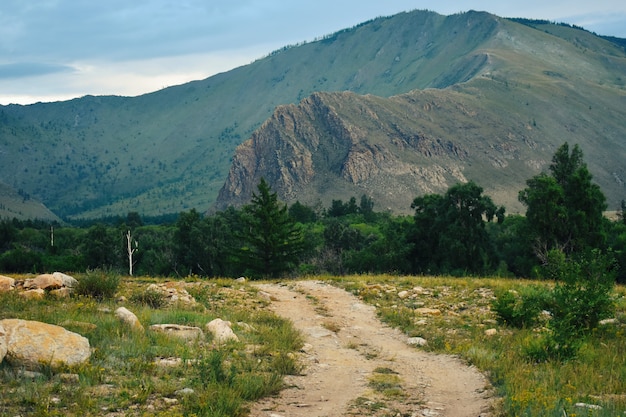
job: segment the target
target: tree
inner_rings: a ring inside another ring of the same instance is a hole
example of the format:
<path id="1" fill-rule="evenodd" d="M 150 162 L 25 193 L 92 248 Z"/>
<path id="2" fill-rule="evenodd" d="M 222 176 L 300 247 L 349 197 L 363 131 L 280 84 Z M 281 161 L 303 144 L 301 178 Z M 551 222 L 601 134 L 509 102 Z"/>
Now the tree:
<path id="1" fill-rule="evenodd" d="M 494 256 L 484 224 L 496 218 L 500 223 L 504 218 L 504 208 L 496 206 L 490 197 L 482 195 L 483 188 L 471 181 L 464 184 L 458 184 L 450 187 L 444 196 L 436 195 L 427 195 L 416 198 L 411 206 L 415 211 L 416 234 L 413 238 L 415 254 L 418 259 L 416 265 L 419 272 L 454 272 L 461 271 L 475 273 L 485 272 Z"/>
<path id="2" fill-rule="evenodd" d="M 249 272 L 254 277 L 277 277 L 293 268 L 296 264 L 303 247 L 303 233 L 288 213 L 287 206 L 278 202 L 276 193 L 272 193 L 270 187 L 263 177 L 258 185 L 258 194 L 254 193 L 250 204 L 243 207 L 243 221 L 245 226 L 241 236 L 244 244 L 238 253 L 240 262 Z"/>
<path id="3" fill-rule="evenodd" d="M 592 183 L 592 176 L 583 160 L 583 153 L 576 144 L 570 153 L 569 146 L 566 142 L 555 152 L 550 167 L 550 175 L 542 173 L 528 180 L 526 188 L 520 192 L 519 199 L 527 208 L 526 216 L 535 239 L 535 252 L 544 263 L 547 253 L 553 249 L 562 250 L 567 254 L 589 248 L 599 248 L 604 241 L 603 228 L 603 211 L 607 208 L 606 199 L 598 186 Z"/>
<path id="4" fill-rule="evenodd" d="M 174 239 L 176 244 L 176 265 L 175 269 L 178 273 L 191 274 L 208 275 L 206 268 L 207 251 L 205 238 L 206 234 L 206 229 L 205 224 L 199 213 L 193 208 L 189 213 L 185 212 L 181 213 L 176 223 L 176 230 L 174 235 Z"/>

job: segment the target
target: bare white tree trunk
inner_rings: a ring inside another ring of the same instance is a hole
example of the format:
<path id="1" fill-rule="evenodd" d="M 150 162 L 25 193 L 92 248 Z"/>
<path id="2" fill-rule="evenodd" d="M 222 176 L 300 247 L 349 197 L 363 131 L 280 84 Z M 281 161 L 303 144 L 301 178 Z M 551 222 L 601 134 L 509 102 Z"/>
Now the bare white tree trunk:
<path id="1" fill-rule="evenodd" d="M 133 248 L 131 232 L 132 231 L 128 230 L 126 235 L 127 243 L 127 251 L 129 263 L 129 275 L 133 277 L 133 268 L 134 264 L 133 259 L 133 254 L 137 251 L 138 243 L 135 239 L 134 244 L 134 248 Z"/>

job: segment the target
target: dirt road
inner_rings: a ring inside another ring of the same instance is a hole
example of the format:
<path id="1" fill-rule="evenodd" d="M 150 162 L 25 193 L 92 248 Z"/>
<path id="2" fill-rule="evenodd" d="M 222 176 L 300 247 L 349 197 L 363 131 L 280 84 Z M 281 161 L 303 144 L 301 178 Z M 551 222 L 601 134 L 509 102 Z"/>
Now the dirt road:
<path id="1" fill-rule="evenodd" d="M 474 368 L 469 367 L 454 357 L 427 353 L 407 344 L 407 337 L 383 324 L 376 317 L 374 309 L 347 292 L 327 284 L 315 281 L 297 281 L 286 284 L 261 284 L 257 287 L 272 299 L 271 308 L 279 315 L 290 319 L 307 339 L 302 352 L 305 368 L 302 375 L 287 377 L 288 388 L 282 391 L 279 397 L 267 399 L 255 405 L 249 414 L 254 417 L 329 417 L 348 416 L 469 417 L 488 416 L 490 407 L 488 380 Z"/>

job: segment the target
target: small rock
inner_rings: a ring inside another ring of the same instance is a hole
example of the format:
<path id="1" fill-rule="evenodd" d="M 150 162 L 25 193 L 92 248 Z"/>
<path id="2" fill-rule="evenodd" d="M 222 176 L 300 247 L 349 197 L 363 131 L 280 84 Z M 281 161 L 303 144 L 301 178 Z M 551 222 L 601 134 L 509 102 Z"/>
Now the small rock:
<path id="1" fill-rule="evenodd" d="M 601 406 L 592 404 L 581 403 L 577 403 L 573 405 L 578 408 L 583 408 L 595 410 L 602 410 L 603 408 Z"/>
<path id="2" fill-rule="evenodd" d="M 50 291 L 50 295 L 54 296 L 55 297 L 61 299 L 70 297 L 72 291 L 71 288 L 67 287 L 64 287 Z"/>
<path id="3" fill-rule="evenodd" d="M 401 299 L 405 299 L 409 297 L 410 295 L 410 293 L 408 291 L 404 290 L 405 291 L 401 291 L 398 293 L 398 297 Z"/>
<path id="4" fill-rule="evenodd" d="M 497 334 L 497 329 L 493 328 L 491 328 L 484 331 L 485 336 L 491 337 Z"/>
<path id="5" fill-rule="evenodd" d="M 212 333 L 216 342 L 219 343 L 224 343 L 230 341 L 237 341 L 239 340 L 236 334 L 232 331 L 230 322 L 217 318 L 206 324 L 206 329 Z"/>
<path id="6" fill-rule="evenodd" d="M 599 321 L 599 325 L 600 325 L 619 324 L 619 320 L 615 318 L 611 318 L 607 319 L 604 319 Z"/>
<path id="7" fill-rule="evenodd" d="M 235 281 L 240 283 L 244 283 L 246 282 L 246 278 L 242 276 L 242 277 L 237 278 Z"/>
<path id="8" fill-rule="evenodd" d="M 155 324 L 150 326 L 150 330 L 158 332 L 167 334 L 173 336 L 186 340 L 196 340 L 204 337 L 204 333 L 202 331 L 199 327 L 189 326 L 174 324 Z"/>
<path id="9" fill-rule="evenodd" d="M 135 330 L 143 331 L 144 329 L 142 325 L 136 315 L 124 307 L 119 307 L 115 312 L 116 317 L 121 321 L 129 326 Z"/>
<path id="10" fill-rule="evenodd" d="M 67 383 L 77 383 L 81 380 L 78 374 L 68 373 L 62 373 L 58 375 L 58 376 L 61 381 Z"/>
<path id="11" fill-rule="evenodd" d="M 419 337 L 412 337 L 407 339 L 407 344 L 414 346 L 425 346 L 429 343 L 426 342 L 428 341 L 423 338 Z"/>
<path id="12" fill-rule="evenodd" d="M 185 388 L 175 391 L 175 395 L 180 396 L 186 396 L 194 394 L 195 392 L 193 389 L 189 388 Z"/>
<path id="13" fill-rule="evenodd" d="M 442 314 L 440 310 L 438 309 L 427 308 L 423 307 L 424 308 L 419 308 L 415 310 L 416 312 L 417 313 L 421 315 L 427 315 L 438 316 Z"/>

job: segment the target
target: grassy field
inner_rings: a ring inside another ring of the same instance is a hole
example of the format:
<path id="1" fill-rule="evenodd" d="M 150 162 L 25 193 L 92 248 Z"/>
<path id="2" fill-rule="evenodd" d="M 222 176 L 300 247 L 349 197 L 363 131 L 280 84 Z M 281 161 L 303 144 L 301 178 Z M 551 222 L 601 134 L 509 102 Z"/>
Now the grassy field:
<path id="1" fill-rule="evenodd" d="M 330 278 L 338 285 L 376 306 L 380 318 L 392 326 L 400 328 L 409 336 L 422 337 L 428 341 L 427 351 L 458 355 L 487 374 L 493 385 L 499 398 L 497 414 L 509 416 L 617 416 L 626 413 L 626 288 L 617 286 L 615 293 L 618 322 L 601 326 L 582 342 L 582 346 L 576 358 L 565 361 L 534 362 L 528 358 L 527 352 L 547 330 L 544 323 L 525 329 L 512 328 L 499 324 L 491 306 L 494 295 L 502 291 L 523 291 L 525 287 L 550 286 L 550 283 L 534 281 L 499 279 L 369 276 Z"/>
<path id="2" fill-rule="evenodd" d="M 148 415 L 171 416 L 245 416 L 249 402 L 277 392 L 283 387 L 282 376 L 301 372 L 295 353 L 303 342 L 289 322 L 275 316 L 266 309 L 267 304 L 251 285 L 230 280 L 211 280 L 185 279 L 185 288 L 199 303 L 193 306 L 165 306 L 146 293 L 146 287 L 155 279 L 122 277 L 115 297 L 126 296 L 124 305 L 136 314 L 146 329 L 152 324 L 171 323 L 202 327 L 216 317 L 231 321 L 240 341 L 217 345 L 209 333 L 197 342 L 184 342 L 152 331 L 136 332 L 122 326 L 112 312 L 121 304 L 112 299 L 97 300 L 89 297 L 27 301 L 13 293 L 0 294 L 0 318 L 20 318 L 59 324 L 88 338 L 93 350 L 89 364 L 65 370 L 71 377 L 44 369 L 37 375 L 26 374 L 3 363 L 0 367 L 0 415 L 69 416 L 137 416 Z M 500 324 L 491 308 L 495 293 L 512 290 L 523 291 L 525 287 L 550 286 L 550 283 L 523 280 L 429 277 L 380 276 L 312 277 L 328 281 L 349 291 L 375 306 L 382 320 L 401 329 L 409 336 L 420 336 L 427 340 L 426 350 L 458 355 L 488 375 L 498 396 L 496 416 L 617 416 L 626 413 L 626 345 L 624 337 L 626 318 L 626 288 L 616 287 L 617 323 L 602 326 L 584 341 L 577 357 L 563 362 L 534 362 L 524 353 L 546 329 L 542 323 L 532 328 L 516 329 Z"/>

